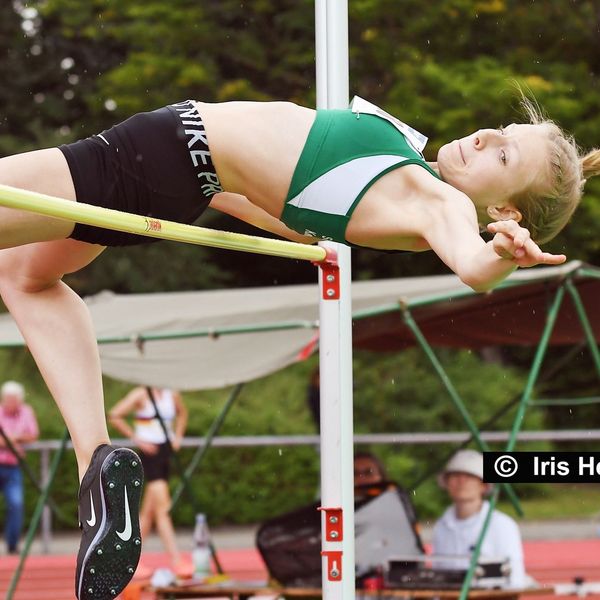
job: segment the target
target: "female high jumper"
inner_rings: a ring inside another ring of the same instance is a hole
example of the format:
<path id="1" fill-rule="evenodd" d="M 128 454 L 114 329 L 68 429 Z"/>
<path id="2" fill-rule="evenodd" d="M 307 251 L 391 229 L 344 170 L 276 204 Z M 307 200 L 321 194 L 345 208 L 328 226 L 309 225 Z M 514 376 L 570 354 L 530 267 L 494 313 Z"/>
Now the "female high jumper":
<path id="1" fill-rule="evenodd" d="M 530 122 L 497 129 L 482 129 L 442 146 L 434 163 L 425 162 L 422 152 L 426 137 L 360 98 L 347 110 L 313 110 L 284 102 L 237 102 L 213 104 L 189 100 L 135 116 L 99 134 L 71 144 L 0 159 L 0 183 L 71 200 L 191 224 L 208 206 L 291 240 L 310 243 L 322 238 L 380 250 L 433 251 L 468 285 L 479 291 L 490 289 L 518 267 L 562 264 L 566 256 L 546 253 L 537 246 L 555 236 L 568 221 L 580 199 L 586 178 L 600 173 L 600 150 L 580 155 L 574 140 L 541 116 L 532 103 L 524 101 Z M 80 477 L 79 512 L 83 535 L 77 562 L 76 593 L 79 600 L 96 600 L 120 593 L 134 573 L 140 555 L 139 508 L 143 474 L 134 451 L 111 447 L 105 417 L 99 356 L 90 317 L 82 300 L 60 279 L 84 267 L 109 246 L 149 243 L 156 240 L 0 207 L 0 294 L 16 321 L 67 424 L 76 454 Z M 485 226 L 494 238 L 486 243 L 479 235 Z"/>

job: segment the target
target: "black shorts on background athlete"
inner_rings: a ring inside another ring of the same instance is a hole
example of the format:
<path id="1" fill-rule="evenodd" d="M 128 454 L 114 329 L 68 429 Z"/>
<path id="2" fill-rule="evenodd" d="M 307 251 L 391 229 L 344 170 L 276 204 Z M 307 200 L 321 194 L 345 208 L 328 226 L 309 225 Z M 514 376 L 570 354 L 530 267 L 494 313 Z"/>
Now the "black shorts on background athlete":
<path id="1" fill-rule="evenodd" d="M 172 449 L 168 443 L 156 444 L 158 450 L 156 454 L 147 454 L 140 450 L 138 452 L 141 458 L 144 471 L 145 482 L 157 480 L 164 480 L 168 481 L 170 477 Z"/>
<path id="2" fill-rule="evenodd" d="M 212 160 L 202 119 L 194 103 L 189 100 L 150 112 L 140 113 L 98 135 L 70 144 L 60 146 L 69 166 L 75 189 L 76 201 L 131 213 L 188 224 L 194 222 L 207 207 L 213 195 L 222 191 Z M 120 246 L 151 243 L 158 239 L 76 223 L 71 238 L 105 246 Z"/>

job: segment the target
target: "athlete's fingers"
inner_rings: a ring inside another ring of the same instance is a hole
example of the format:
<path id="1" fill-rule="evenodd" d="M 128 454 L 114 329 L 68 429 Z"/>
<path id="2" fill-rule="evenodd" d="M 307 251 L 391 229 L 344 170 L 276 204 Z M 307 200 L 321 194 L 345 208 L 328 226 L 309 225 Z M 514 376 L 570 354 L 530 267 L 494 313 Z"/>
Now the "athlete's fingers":
<path id="1" fill-rule="evenodd" d="M 512 220 L 504 220 L 492 222 L 488 224 L 488 230 L 493 233 L 504 233 L 508 235 L 514 235 L 515 231 L 520 227 L 516 221 Z"/>
<path id="2" fill-rule="evenodd" d="M 520 248 L 524 247 L 531 238 L 529 230 L 528 230 L 520 226 L 515 234 L 513 239 L 516 247 Z"/>
<path id="3" fill-rule="evenodd" d="M 522 247 L 516 247 L 515 239 L 508 234 L 502 233 L 496 233 L 493 240 L 494 251 L 503 259 L 511 260 L 517 265 L 521 267 L 531 267 L 539 264 L 556 265 L 561 264 L 566 261 L 566 256 L 562 254 L 556 255 L 542 251 L 540 247 L 532 240 L 527 235 Z"/>
<path id="4" fill-rule="evenodd" d="M 540 259 L 543 254 L 544 254 L 540 247 L 532 240 L 528 238 L 521 249 L 523 252 L 522 256 L 527 255 L 537 259 Z"/>
<path id="5" fill-rule="evenodd" d="M 543 264 L 556 265 L 561 264 L 565 262 L 567 258 L 564 254 L 557 255 L 545 252 L 542 252 L 542 260 Z"/>
<path id="6" fill-rule="evenodd" d="M 493 238 L 492 241 L 495 250 L 501 249 L 506 251 L 512 244 L 512 238 L 502 233 L 496 233 Z"/>
<path id="7" fill-rule="evenodd" d="M 496 233 L 493 239 L 493 246 L 494 250 L 501 258 L 508 259 L 515 258 L 517 253 L 524 254 L 524 249 L 515 249 L 513 242 L 513 238 L 503 233 Z"/>
<path id="8" fill-rule="evenodd" d="M 499 221 L 488 224 L 487 228 L 492 234 L 501 233 L 509 236 L 513 238 L 515 247 L 519 248 L 524 246 L 528 239 L 530 239 L 530 232 L 526 228 L 522 227 L 514 220 L 508 220 L 506 221 Z"/>
<path id="9" fill-rule="evenodd" d="M 520 258 L 514 258 L 513 261 L 517 266 L 525 268 L 540 265 L 560 265 L 566 261 L 566 255 L 555 255 L 547 253 L 542 253 L 542 255 L 534 258 L 530 257 Z"/>

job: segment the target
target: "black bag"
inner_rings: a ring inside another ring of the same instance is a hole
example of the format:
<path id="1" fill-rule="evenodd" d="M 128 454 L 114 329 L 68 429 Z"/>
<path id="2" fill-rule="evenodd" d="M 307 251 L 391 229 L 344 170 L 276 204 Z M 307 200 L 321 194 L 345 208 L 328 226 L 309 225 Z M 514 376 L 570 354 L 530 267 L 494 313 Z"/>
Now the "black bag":
<path id="1" fill-rule="evenodd" d="M 423 554 L 424 549 L 416 528 L 417 524 L 414 509 L 407 493 L 401 488 L 390 482 L 367 487 L 365 495 L 355 502 L 355 542 L 356 574 L 358 578 L 369 576 L 379 567 L 385 565 L 390 556 L 401 554 Z M 257 546 L 272 578 L 287 587 L 321 587 L 321 517 L 318 502 L 272 519 L 262 524 L 257 533 Z"/>

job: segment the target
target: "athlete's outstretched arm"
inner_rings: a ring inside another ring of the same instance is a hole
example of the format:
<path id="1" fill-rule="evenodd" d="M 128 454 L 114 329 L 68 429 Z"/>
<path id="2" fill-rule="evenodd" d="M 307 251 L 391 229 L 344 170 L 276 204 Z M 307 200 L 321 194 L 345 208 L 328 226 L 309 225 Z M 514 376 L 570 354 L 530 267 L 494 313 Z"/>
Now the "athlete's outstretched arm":
<path id="1" fill-rule="evenodd" d="M 518 267 L 529 267 L 541 264 L 554 265 L 563 263 L 566 259 L 566 255 L 555 255 L 542 251 L 530 237 L 530 232 L 513 220 L 491 223 L 487 228 L 494 236 L 493 240 L 486 243 L 480 236 L 475 209 L 470 200 L 457 192 L 456 197 L 440 200 L 430 214 L 426 225 L 423 229 L 423 236 L 439 257 L 468 285 L 476 291 L 486 291 L 496 286 Z"/>
<path id="2" fill-rule="evenodd" d="M 223 192 L 215 195 L 210 203 L 210 207 L 248 223 L 256 227 L 295 242 L 313 244 L 319 240 L 314 237 L 302 235 L 285 226 L 282 222 L 251 202 L 249 199 L 242 195 L 227 192 Z"/>

